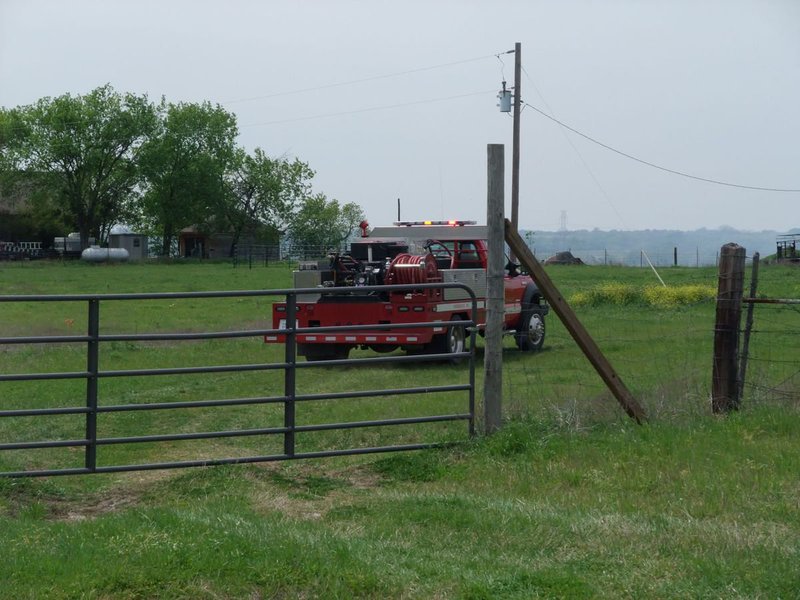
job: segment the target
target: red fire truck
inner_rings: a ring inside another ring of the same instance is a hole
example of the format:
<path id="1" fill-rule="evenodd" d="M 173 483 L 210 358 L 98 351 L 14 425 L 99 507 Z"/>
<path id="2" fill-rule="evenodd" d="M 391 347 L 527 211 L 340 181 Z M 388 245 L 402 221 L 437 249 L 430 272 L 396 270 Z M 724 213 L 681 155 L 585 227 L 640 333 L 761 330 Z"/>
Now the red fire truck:
<path id="1" fill-rule="evenodd" d="M 487 277 L 487 228 L 470 221 L 422 221 L 418 222 L 397 222 L 391 227 L 378 227 L 370 231 L 367 222 L 361 223 L 362 237 L 351 243 L 350 253 L 329 255 L 328 260 L 315 263 L 302 263 L 294 275 L 294 288 L 315 288 L 315 293 L 298 294 L 296 305 L 296 328 L 307 328 L 363 325 L 364 329 L 320 333 L 304 332 L 296 335 L 298 353 L 310 361 L 345 359 L 352 348 L 366 348 L 382 353 L 401 348 L 410 353 L 458 354 L 466 349 L 466 328 L 463 322 L 473 320 L 480 334 L 485 330 Z M 509 262 L 504 276 L 505 298 L 504 331 L 514 336 L 519 350 L 536 351 L 542 348 L 545 334 L 545 316 L 550 310 L 530 276 L 517 272 L 516 265 Z M 465 283 L 477 296 L 477 314 L 472 315 L 472 299 L 465 289 L 430 287 L 420 289 L 374 290 L 368 286 L 450 283 Z M 275 303 L 273 307 L 273 329 L 286 329 L 287 303 Z M 369 325 L 433 323 L 448 322 L 439 326 L 370 330 Z M 266 335 L 266 343 L 284 343 L 285 335 Z"/>

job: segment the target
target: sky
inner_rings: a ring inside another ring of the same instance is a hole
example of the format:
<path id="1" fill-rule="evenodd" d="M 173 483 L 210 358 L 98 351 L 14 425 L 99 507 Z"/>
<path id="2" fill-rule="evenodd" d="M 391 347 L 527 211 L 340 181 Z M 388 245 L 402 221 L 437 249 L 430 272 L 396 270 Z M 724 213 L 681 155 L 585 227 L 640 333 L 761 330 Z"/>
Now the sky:
<path id="1" fill-rule="evenodd" d="M 587 136 L 638 159 L 695 176 L 754 187 L 800 190 L 800 3 L 796 0 L 657 1 L 365 0 L 0 0 L 0 106 L 9 108 L 64 94 L 83 94 L 109 82 L 117 91 L 148 95 L 153 100 L 218 103 L 238 116 L 239 143 L 249 150 L 260 147 L 270 156 L 304 160 L 316 171 L 313 189 L 339 201 L 359 203 L 373 226 L 396 221 L 399 197 L 402 220 L 464 219 L 486 222 L 487 144 L 505 144 L 507 216 L 510 212 L 513 117 L 498 110 L 496 97 L 504 78 L 513 87 L 515 42 L 521 43 L 521 111 L 519 228 L 543 231 L 590 229 L 610 230 L 719 228 L 786 231 L 800 225 L 800 192 L 773 192 L 718 185 L 678 176 L 613 153 L 541 115 L 533 106 Z"/>

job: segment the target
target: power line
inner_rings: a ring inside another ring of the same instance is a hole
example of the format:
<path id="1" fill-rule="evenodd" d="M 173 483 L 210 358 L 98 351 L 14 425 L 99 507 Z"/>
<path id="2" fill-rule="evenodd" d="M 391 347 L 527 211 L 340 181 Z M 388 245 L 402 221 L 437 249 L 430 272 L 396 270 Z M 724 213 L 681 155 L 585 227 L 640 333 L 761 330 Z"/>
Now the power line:
<path id="1" fill-rule="evenodd" d="M 586 139 L 608 150 L 632 160 L 659 170 L 684 177 L 709 183 L 731 187 L 761 191 L 789 193 L 800 193 L 800 189 L 774 188 L 770 187 L 754 186 L 732 183 L 698 176 L 661 166 L 656 164 L 636 157 L 608 145 L 570 126 L 538 108 L 526 102 L 525 106 L 529 107 L 548 119 Z"/>
<path id="2" fill-rule="evenodd" d="M 565 130 L 561 127 L 560 132 L 576 154 L 603 197 L 614 212 L 622 224 L 627 227 L 626 221 L 622 216 L 610 196 L 600 182 L 579 150 Z M 555 111 L 551 107 L 544 98 L 533 79 L 523 65 L 522 69 L 539 98 L 550 113 L 554 115 Z"/>
<path id="3" fill-rule="evenodd" d="M 386 110 L 429 103 L 440 102 L 488 94 L 497 92 L 491 89 L 450 96 L 426 99 L 388 105 L 369 107 L 348 111 L 318 114 L 286 119 L 253 123 L 237 124 L 237 129 L 249 127 L 274 125 L 320 119 Z M 73 125 L 78 124 L 77 122 L 66 122 L 62 125 Z M 66 141 L 59 145 L 70 145 Z"/>
<path id="4" fill-rule="evenodd" d="M 231 104 L 258 100 L 313 91 L 340 87 L 401 76 L 485 60 L 491 58 L 500 58 L 498 53 L 488 55 L 412 69 L 330 84 L 277 92 L 271 94 L 231 100 L 218 103 L 221 104 Z M 477 95 L 490 92 L 486 91 L 420 101 L 343 112 L 326 114 L 260 123 L 237 125 L 239 127 L 255 126 L 277 124 L 300 121 L 310 119 L 315 119 L 388 109 L 405 106 L 461 98 L 473 95 Z M 76 125 L 80 122 L 74 121 L 72 122 L 63 122 L 62 125 Z M 23 129 L 22 125 L 17 129 Z"/>
<path id="5" fill-rule="evenodd" d="M 262 126 L 288 123 L 348 115 L 385 110 L 435 102 L 439 102 L 493 93 L 497 90 L 493 89 L 451 96 L 420 100 L 403 103 L 363 108 L 355 110 L 320 114 L 287 119 L 255 123 L 242 124 L 240 127 L 245 127 Z"/>
<path id="6" fill-rule="evenodd" d="M 496 53 L 483 56 L 446 63 L 385 74 L 358 79 L 310 87 L 284 91 L 263 95 L 225 101 L 220 104 L 231 104 L 271 98 L 345 86 L 408 75 L 443 68 L 445 68 L 496 57 Z"/>

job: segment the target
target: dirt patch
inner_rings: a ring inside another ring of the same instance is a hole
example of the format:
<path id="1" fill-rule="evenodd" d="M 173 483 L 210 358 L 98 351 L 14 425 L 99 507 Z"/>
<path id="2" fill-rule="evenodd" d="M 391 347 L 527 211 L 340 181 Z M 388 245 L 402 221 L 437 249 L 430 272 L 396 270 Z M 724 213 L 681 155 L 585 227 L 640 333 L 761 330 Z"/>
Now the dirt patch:
<path id="1" fill-rule="evenodd" d="M 70 508 L 62 507 L 54 513 L 54 520 L 73 521 L 80 521 L 95 518 L 102 515 L 119 511 L 139 504 L 139 498 L 128 493 L 113 492 L 109 495 L 102 498 L 96 499 L 93 502 Z"/>
<path id="2" fill-rule="evenodd" d="M 142 504 L 143 499 L 154 485 L 177 474 L 164 470 L 123 474 L 116 483 L 103 490 L 94 493 L 72 498 L 64 498 L 59 493 L 44 491 L 35 487 L 27 487 L 19 492 L 6 495 L 9 516 L 15 517 L 33 505 L 37 505 L 42 509 L 44 519 L 55 521 L 81 521 L 124 510 Z"/>
<path id="3" fill-rule="evenodd" d="M 361 491 L 375 489 L 383 485 L 384 479 L 366 466 L 356 466 L 336 471 L 322 470 L 315 466 L 305 465 L 293 468 L 292 476 L 287 476 L 277 465 L 269 464 L 263 467 L 272 471 L 272 477 L 268 484 L 255 487 L 252 496 L 252 502 L 255 509 L 260 512 L 271 513 L 277 512 L 289 518 L 307 520 L 317 520 L 323 518 L 329 511 L 345 502 L 352 501 L 354 491 Z"/>
<path id="4" fill-rule="evenodd" d="M 289 518 L 308 520 L 321 519 L 332 509 L 352 500 L 355 492 L 379 488 L 385 480 L 365 465 L 355 465 L 333 471 L 326 469 L 325 465 L 269 463 L 255 465 L 236 467 L 242 476 L 251 482 L 250 501 L 255 510 L 262 513 L 279 513 Z M 151 506 L 155 498 L 170 497 L 170 480 L 180 476 L 186 470 L 156 470 L 121 474 L 103 490 L 84 495 L 78 494 L 66 499 L 60 491 L 49 492 L 38 486 L 29 486 L 6 495 L 5 512 L 7 516 L 16 517 L 35 506 L 40 510 L 41 518 L 52 521 L 77 522 L 92 519 L 142 506 Z"/>

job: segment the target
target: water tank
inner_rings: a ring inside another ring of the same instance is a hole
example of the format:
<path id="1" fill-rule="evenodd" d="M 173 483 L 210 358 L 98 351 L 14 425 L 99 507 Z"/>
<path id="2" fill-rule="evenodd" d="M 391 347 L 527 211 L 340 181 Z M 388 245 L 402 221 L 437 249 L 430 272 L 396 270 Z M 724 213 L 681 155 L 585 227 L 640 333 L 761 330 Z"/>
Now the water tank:
<path id="1" fill-rule="evenodd" d="M 83 250 L 81 254 L 81 259 L 87 262 L 126 262 L 129 258 L 129 253 L 127 249 L 123 248 L 103 248 L 96 246 L 92 246 Z"/>

